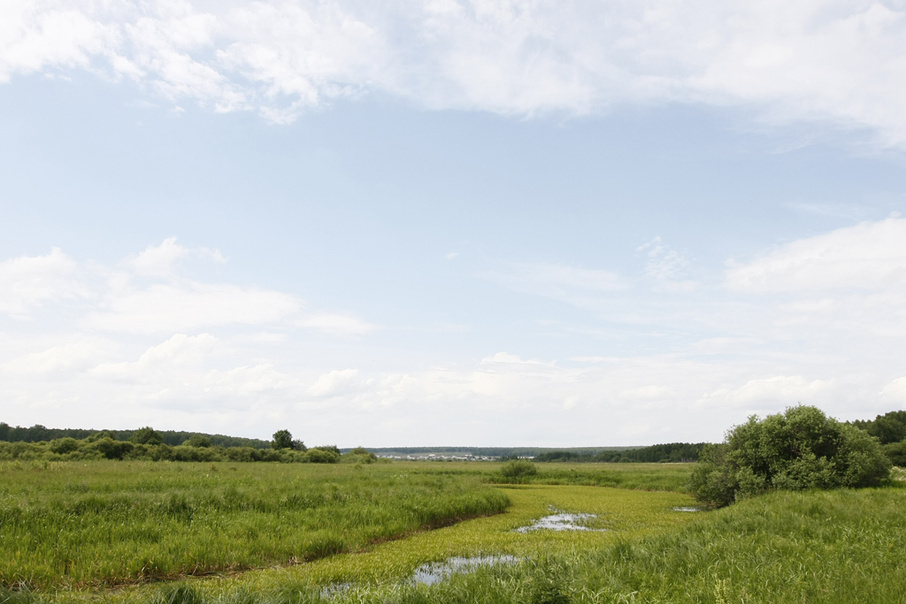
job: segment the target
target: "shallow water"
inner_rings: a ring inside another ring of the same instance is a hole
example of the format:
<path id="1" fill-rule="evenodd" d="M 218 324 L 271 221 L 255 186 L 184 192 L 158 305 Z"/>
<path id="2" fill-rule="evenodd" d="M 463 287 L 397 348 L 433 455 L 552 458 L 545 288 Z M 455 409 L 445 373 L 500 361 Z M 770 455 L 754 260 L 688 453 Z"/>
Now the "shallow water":
<path id="1" fill-rule="evenodd" d="M 411 580 L 416 583 L 427 585 L 432 585 L 448 578 L 455 573 L 470 572 L 482 566 L 490 566 L 502 564 L 515 564 L 519 559 L 509 555 L 490 555 L 474 557 L 454 557 L 441 562 L 424 564 L 417 569 L 413 575 Z"/>
<path id="2" fill-rule="evenodd" d="M 537 520 L 531 525 L 523 527 L 517 528 L 516 532 L 524 533 L 539 530 L 568 531 L 603 531 L 607 529 L 596 529 L 585 526 L 582 523 L 598 517 L 593 514 L 560 512 L 560 513 L 549 515 Z"/>
<path id="3" fill-rule="evenodd" d="M 699 512 L 703 511 L 703 509 L 698 507 L 675 507 L 674 506 L 673 511 L 678 512 Z"/>

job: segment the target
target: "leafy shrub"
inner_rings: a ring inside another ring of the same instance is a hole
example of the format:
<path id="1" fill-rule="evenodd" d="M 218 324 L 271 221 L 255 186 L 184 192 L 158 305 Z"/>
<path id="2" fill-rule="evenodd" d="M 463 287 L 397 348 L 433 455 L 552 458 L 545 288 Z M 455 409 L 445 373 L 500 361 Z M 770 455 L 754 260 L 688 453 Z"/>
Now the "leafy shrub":
<path id="1" fill-rule="evenodd" d="M 691 491 L 700 501 L 713 506 L 724 506 L 742 498 L 777 489 L 798 490 L 815 488 L 856 487 L 875 486 L 889 477 L 890 463 L 875 439 L 859 429 L 827 417 L 821 410 L 810 406 L 789 407 L 783 414 L 771 415 L 762 420 L 755 416 L 729 431 L 725 443 L 708 447 L 702 453 L 691 479 Z"/>
<path id="2" fill-rule="evenodd" d="M 312 463 L 336 463 L 340 461 L 340 454 L 333 450 L 315 447 L 308 450 L 305 454 L 306 461 Z"/>
<path id="3" fill-rule="evenodd" d="M 50 442 L 49 447 L 52 452 L 62 455 L 65 454 L 70 453 L 79 449 L 79 442 L 73 438 L 69 437 L 64 437 L 66 438 L 57 439 Z"/>
<path id="4" fill-rule="evenodd" d="M 212 445 L 210 438 L 204 435 L 197 434 L 191 437 L 183 442 L 183 446 L 199 447 L 204 448 L 210 448 Z"/>
<path id="5" fill-rule="evenodd" d="M 348 463 L 369 464 L 377 461 L 377 456 L 373 453 L 362 447 L 357 447 L 342 455 L 341 462 Z"/>
<path id="6" fill-rule="evenodd" d="M 527 477 L 536 475 L 538 470 L 534 463 L 527 460 L 512 460 L 503 464 L 500 471 L 504 478 L 511 481 L 518 481 L 526 479 Z"/>
<path id="7" fill-rule="evenodd" d="M 122 459 L 133 450 L 134 446 L 132 442 L 120 441 L 114 440 L 108 437 L 104 437 L 90 444 L 90 448 L 98 452 L 104 457 L 108 459 Z"/>
<path id="8" fill-rule="evenodd" d="M 883 449 L 893 465 L 901 467 L 906 467 L 906 441 L 892 443 L 883 445 Z"/>

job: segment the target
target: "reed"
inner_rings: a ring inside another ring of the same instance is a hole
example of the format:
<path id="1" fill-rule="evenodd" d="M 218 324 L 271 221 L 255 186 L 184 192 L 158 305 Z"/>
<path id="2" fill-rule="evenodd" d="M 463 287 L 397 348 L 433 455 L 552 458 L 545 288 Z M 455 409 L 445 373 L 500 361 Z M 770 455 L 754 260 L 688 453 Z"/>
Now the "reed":
<path id="1" fill-rule="evenodd" d="M 271 464 L 203 464 L 95 461 L 86 463 L 8 463 L 0 467 L 0 586 L 32 589 L 98 587 L 232 571 L 313 560 L 472 517 L 502 512 L 508 502 L 504 493 L 482 485 L 473 477 L 458 475 L 401 475 L 384 465 L 330 466 Z"/>

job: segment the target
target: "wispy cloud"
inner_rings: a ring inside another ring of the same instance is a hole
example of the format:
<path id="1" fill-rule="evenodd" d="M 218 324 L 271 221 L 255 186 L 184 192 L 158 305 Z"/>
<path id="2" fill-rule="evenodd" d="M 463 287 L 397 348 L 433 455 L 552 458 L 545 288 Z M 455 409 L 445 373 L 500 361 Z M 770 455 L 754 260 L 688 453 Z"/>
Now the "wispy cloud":
<path id="1" fill-rule="evenodd" d="M 644 272 L 646 278 L 652 281 L 656 288 L 672 291 L 689 291 L 695 288 L 696 283 L 688 277 L 691 262 L 678 252 L 672 249 L 658 236 L 640 246 L 637 250 L 646 254 L 647 260 Z"/>
<path id="2" fill-rule="evenodd" d="M 66 257 L 61 251 L 42 256 L 16 258 L 0 265 L 10 299 L 21 300 L 2 312 L 10 333 L 0 333 L 0 398 L 10 402 L 10 421 L 18 421 L 17 408 L 27 404 L 28 417 L 50 414 L 63 423 L 79 424 L 87 410 L 108 417 L 111 425 L 156 425 L 198 430 L 223 425 L 265 435 L 304 416 L 306 433 L 348 444 L 442 443 L 453 428 L 476 444 L 646 443 L 682 439 L 718 439 L 725 428 L 753 413 L 772 413 L 799 402 L 816 404 L 845 419 L 869 416 L 896 403 L 906 390 L 902 361 L 906 339 L 906 290 L 901 279 L 904 219 L 888 218 L 789 243 L 728 267 L 725 280 L 667 296 L 639 287 L 625 287 L 626 280 L 607 271 L 554 264 L 510 264 L 493 277 L 514 290 L 566 300 L 620 298 L 617 311 L 605 318 L 626 327 L 631 319 L 639 328 L 616 343 L 611 334 L 583 336 L 580 349 L 570 344 L 560 354 L 537 348 L 538 342 L 518 340 L 465 357 L 425 347 L 422 367 L 381 355 L 380 349 L 351 346 L 377 327 L 354 315 L 333 311 L 309 311 L 295 294 L 232 283 L 188 279 L 180 267 L 187 256 L 215 262 L 214 251 L 182 251 L 174 242 L 151 246 L 145 276 L 131 264 L 145 252 L 106 268 Z M 76 320 L 63 327 L 14 318 L 62 303 Z M 313 350 L 300 326 L 338 336 L 341 354 L 328 358 L 321 347 Z M 649 277 L 684 275 L 667 265 Z M 517 430 L 501 432 L 515 413 L 521 416 Z M 73 282 L 82 293 L 76 299 L 63 297 Z M 590 308 L 588 324 L 600 325 L 599 310 Z M 657 422 L 638 421 L 639 413 L 657 416 Z M 639 309 L 651 297 L 659 305 Z M 664 246 L 654 260 L 668 256 Z M 25 283 L 20 292 L 8 283 Z M 655 240 L 644 252 L 664 244 Z"/>
<path id="3" fill-rule="evenodd" d="M 337 99 L 376 92 L 396 96 L 429 108 L 479 110 L 527 116 L 550 111 L 584 114 L 624 103 L 678 102 L 750 106 L 774 121 L 822 121 L 874 131 L 882 144 L 906 144 L 906 91 L 898 84 L 906 78 L 906 64 L 901 61 L 906 15 L 901 7 L 879 2 L 807 2 L 792 7 L 781 1 L 720 3 L 617 0 L 605 4 L 548 0 L 530 3 L 414 0 L 393 4 L 318 1 L 193 3 L 161 0 L 139 3 L 58 2 L 13 0 L 0 6 L 0 82 L 19 74 L 84 68 L 111 77 L 138 80 L 175 102 L 192 101 L 219 111 L 254 110 L 273 122 L 290 122 L 305 110 Z"/>
<path id="4" fill-rule="evenodd" d="M 727 272 L 726 286 L 735 291 L 757 293 L 850 290 L 906 289 L 906 218 L 890 218 L 882 221 L 863 223 L 781 246 L 765 255 L 746 263 L 731 263 Z"/>
<path id="5" fill-rule="evenodd" d="M 67 303 L 71 326 L 92 332 L 154 336 L 196 332 L 216 327 L 278 325 L 285 329 L 301 326 L 336 335 L 363 335 L 378 328 L 352 313 L 306 309 L 304 301 L 295 294 L 226 282 L 214 282 L 186 277 L 180 266 L 182 260 L 191 257 L 207 262 L 225 263 L 219 251 L 203 247 L 189 248 L 179 245 L 173 237 L 152 246 L 112 267 L 89 262 L 77 262 L 56 248 L 45 256 L 25 256 L 0 262 L 0 314 L 19 319 L 29 319 L 40 309 Z"/>
<path id="6" fill-rule="evenodd" d="M 259 325 L 281 321 L 297 314 L 302 309 L 302 302 L 295 297 L 281 292 L 223 284 L 190 282 L 186 283 L 154 284 L 148 287 L 130 287 L 108 292 L 101 307 L 87 314 L 82 321 L 85 326 L 96 330 L 144 334 L 181 332 L 227 325 Z"/>
<path id="7" fill-rule="evenodd" d="M 587 306 L 589 299 L 595 299 L 601 295 L 626 289 L 629 284 L 615 272 L 554 263 L 514 263 L 507 263 L 496 269 L 479 273 L 480 277 L 499 284 L 516 291 L 555 299 L 579 306 Z"/>
<path id="8" fill-rule="evenodd" d="M 0 262 L 0 313 L 5 313 L 18 318 L 27 318 L 36 309 L 46 303 L 69 299 L 81 299 L 90 297 L 91 293 L 79 273 L 77 263 L 66 255 L 58 248 L 53 248 L 49 254 L 41 256 L 25 256 Z"/>
<path id="9" fill-rule="evenodd" d="M 158 245 L 149 245 L 145 250 L 126 261 L 126 265 L 139 276 L 168 277 L 173 275 L 178 261 L 188 256 L 194 256 L 223 264 L 225 260 L 219 251 L 206 248 L 187 248 L 177 243 L 175 237 L 170 237 Z"/>

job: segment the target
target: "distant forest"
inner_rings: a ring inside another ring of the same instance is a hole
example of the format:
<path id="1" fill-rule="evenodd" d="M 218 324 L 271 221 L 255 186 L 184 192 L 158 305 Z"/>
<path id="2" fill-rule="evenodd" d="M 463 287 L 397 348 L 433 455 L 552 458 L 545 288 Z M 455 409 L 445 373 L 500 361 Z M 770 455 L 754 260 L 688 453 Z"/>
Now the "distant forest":
<path id="1" fill-rule="evenodd" d="M 535 457 L 542 454 L 562 450 L 553 448 L 535 447 L 486 447 L 444 446 L 426 447 L 403 447 L 369 448 L 369 450 L 381 456 L 414 456 L 423 457 L 427 455 L 434 455 L 447 457 L 462 456 L 506 458 Z M 641 447 L 577 447 L 566 450 L 582 454 L 595 454 L 607 451 L 622 451 Z"/>
<path id="2" fill-rule="evenodd" d="M 475 457 L 490 457 L 502 459 L 530 458 L 538 462 L 677 462 L 696 461 L 701 450 L 705 443 L 670 443 L 650 446 L 622 447 L 588 447 L 566 448 L 513 447 L 429 447 L 377 448 L 368 449 L 381 457 L 413 457 L 422 458 L 432 455 L 442 459 L 468 456 Z"/>
<path id="3" fill-rule="evenodd" d="M 49 441 L 64 438 L 70 438 L 81 440 L 102 435 L 107 435 L 117 441 L 130 441 L 138 430 L 59 429 L 50 428 L 37 424 L 28 428 L 19 426 L 13 427 L 4 422 L 0 422 L 0 441 L 33 443 Z M 172 446 L 181 445 L 194 437 L 206 437 L 212 446 L 227 447 L 249 447 L 257 449 L 267 449 L 271 447 L 270 441 L 213 434 L 167 430 L 157 430 L 165 444 Z"/>
<path id="4" fill-rule="evenodd" d="M 539 462 L 683 462 L 696 461 L 706 443 L 683 443 L 679 442 L 635 447 L 585 447 L 563 448 L 523 447 L 402 447 L 369 449 L 368 454 L 384 457 L 425 457 L 432 455 L 440 459 L 463 457 L 483 457 L 503 459 L 531 458 Z M 274 460 L 278 457 L 291 457 L 306 461 L 313 461 L 327 451 L 332 461 L 346 453 L 363 454 L 363 449 L 341 450 L 333 446 L 318 447 L 306 455 L 306 449 L 301 442 L 292 441 L 284 451 L 275 452 L 271 441 L 214 434 L 167 430 L 154 432 L 161 444 L 178 448 L 167 453 L 164 458 L 176 459 L 215 456 L 215 450 L 236 449 L 233 453 L 221 455 L 238 460 Z M 64 429 L 49 428 L 38 424 L 30 427 L 12 426 L 0 421 L 0 443 L 50 443 L 64 439 L 82 441 L 78 448 L 90 441 L 95 449 L 109 441 L 125 443 L 135 441 L 138 445 L 132 455 L 150 455 L 141 433 L 151 428 L 131 430 Z M 878 439 L 887 455 L 895 465 L 906 466 L 906 410 L 897 410 L 878 416 L 873 420 L 857 420 L 850 423 Z M 73 443 L 67 442 L 65 447 L 75 452 Z M 13 452 L 3 450 L 1 457 L 7 457 Z M 103 452 L 109 458 L 111 452 Z M 51 444 L 49 451 L 56 450 Z M 129 455 L 124 451 L 120 457 Z"/>
<path id="5" fill-rule="evenodd" d="M 644 447 L 622 450 L 603 451 L 596 453 L 583 453 L 570 450 L 552 451 L 539 454 L 533 459 L 540 462 L 670 462 L 690 462 L 697 461 L 701 451 L 708 443 L 667 443 Z"/>

